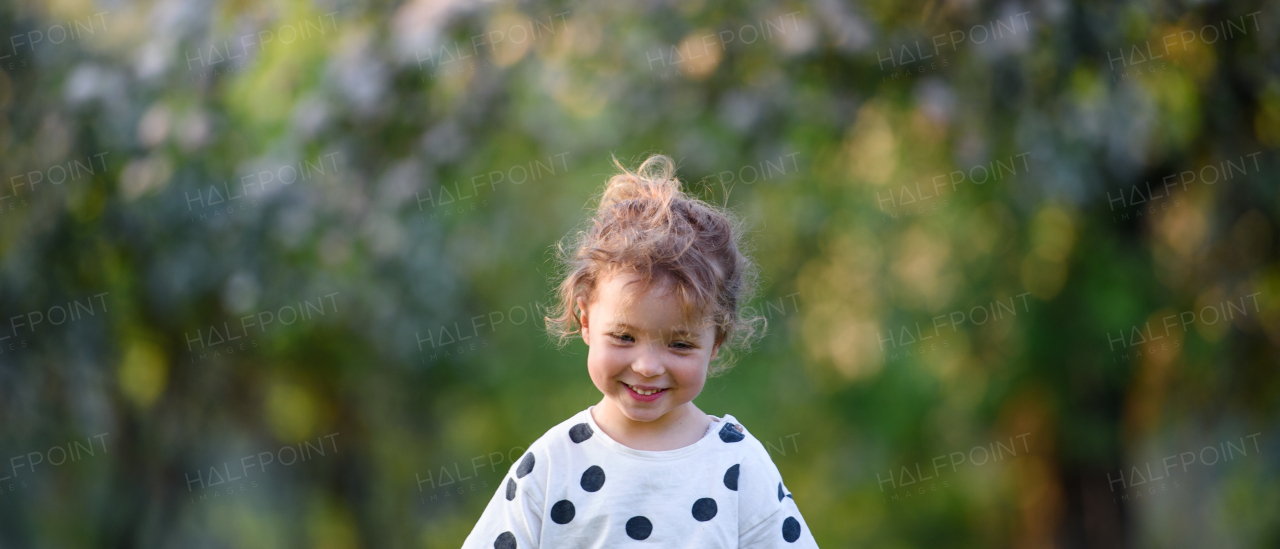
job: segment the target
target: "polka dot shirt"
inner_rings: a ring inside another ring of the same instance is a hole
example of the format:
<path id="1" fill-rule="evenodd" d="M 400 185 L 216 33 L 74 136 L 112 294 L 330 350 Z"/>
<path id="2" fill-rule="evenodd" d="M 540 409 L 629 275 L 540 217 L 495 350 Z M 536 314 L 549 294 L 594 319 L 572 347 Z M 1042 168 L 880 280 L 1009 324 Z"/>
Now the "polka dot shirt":
<path id="1" fill-rule="evenodd" d="M 716 419 L 706 434 L 695 444 L 671 451 L 645 451 L 629 448 L 608 437 L 593 420 L 589 407 L 543 434 L 511 468 L 463 545 L 463 549 L 585 548 L 589 547 L 812 548 L 818 547 L 765 447 L 730 414 Z"/>

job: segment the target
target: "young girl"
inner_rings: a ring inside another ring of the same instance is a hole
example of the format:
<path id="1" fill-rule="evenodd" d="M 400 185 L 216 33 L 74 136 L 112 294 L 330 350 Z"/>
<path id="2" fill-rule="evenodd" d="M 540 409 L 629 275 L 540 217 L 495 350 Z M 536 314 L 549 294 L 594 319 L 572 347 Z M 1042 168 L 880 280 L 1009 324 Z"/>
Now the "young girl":
<path id="1" fill-rule="evenodd" d="M 739 232 L 726 213 L 681 192 L 670 158 L 656 154 L 645 161 L 635 173 L 625 170 L 609 180 L 589 228 L 577 234 L 572 246 L 560 248 L 566 271 L 548 327 L 562 343 L 579 334 L 589 347 L 586 366 L 603 399 L 545 432 L 512 467 L 463 545 L 464 549 L 606 548 L 639 546 L 707 548 L 818 547 L 764 446 L 729 413 L 720 418 L 704 413 L 694 404 L 722 347 L 746 346 L 761 318 L 746 318 L 741 309 L 753 286 L 753 263 L 739 251 Z"/>

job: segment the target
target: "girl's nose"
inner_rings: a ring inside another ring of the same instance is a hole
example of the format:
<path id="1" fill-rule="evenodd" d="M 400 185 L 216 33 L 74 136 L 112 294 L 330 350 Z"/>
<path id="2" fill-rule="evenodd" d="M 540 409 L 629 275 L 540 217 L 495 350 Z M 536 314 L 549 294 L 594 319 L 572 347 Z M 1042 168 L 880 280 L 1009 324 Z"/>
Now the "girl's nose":
<path id="1" fill-rule="evenodd" d="M 661 374 L 665 372 L 659 353 L 655 352 L 652 348 L 647 348 L 641 351 L 632 365 L 632 369 L 642 376 L 647 377 L 653 377 Z"/>

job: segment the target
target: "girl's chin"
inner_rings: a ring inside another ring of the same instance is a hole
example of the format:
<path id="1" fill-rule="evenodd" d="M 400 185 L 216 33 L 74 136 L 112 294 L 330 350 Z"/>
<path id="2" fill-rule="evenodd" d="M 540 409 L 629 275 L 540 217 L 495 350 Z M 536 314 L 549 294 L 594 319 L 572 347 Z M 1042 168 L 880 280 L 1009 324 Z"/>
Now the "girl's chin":
<path id="1" fill-rule="evenodd" d="M 633 410 L 623 409 L 623 415 L 632 421 L 641 422 L 651 422 L 665 415 L 665 411 L 659 410 L 644 409 L 640 410 Z"/>

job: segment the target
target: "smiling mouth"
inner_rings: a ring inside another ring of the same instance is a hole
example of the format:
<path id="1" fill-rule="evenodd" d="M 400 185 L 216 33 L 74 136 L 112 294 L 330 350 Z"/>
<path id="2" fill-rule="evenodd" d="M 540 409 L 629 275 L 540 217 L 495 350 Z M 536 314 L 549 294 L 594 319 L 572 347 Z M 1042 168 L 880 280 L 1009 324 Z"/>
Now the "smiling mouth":
<path id="1" fill-rule="evenodd" d="M 659 393 L 668 390 L 668 388 L 659 389 L 655 390 L 642 390 L 628 384 L 622 383 L 630 389 L 638 394 L 643 396 L 647 396 Z"/>

